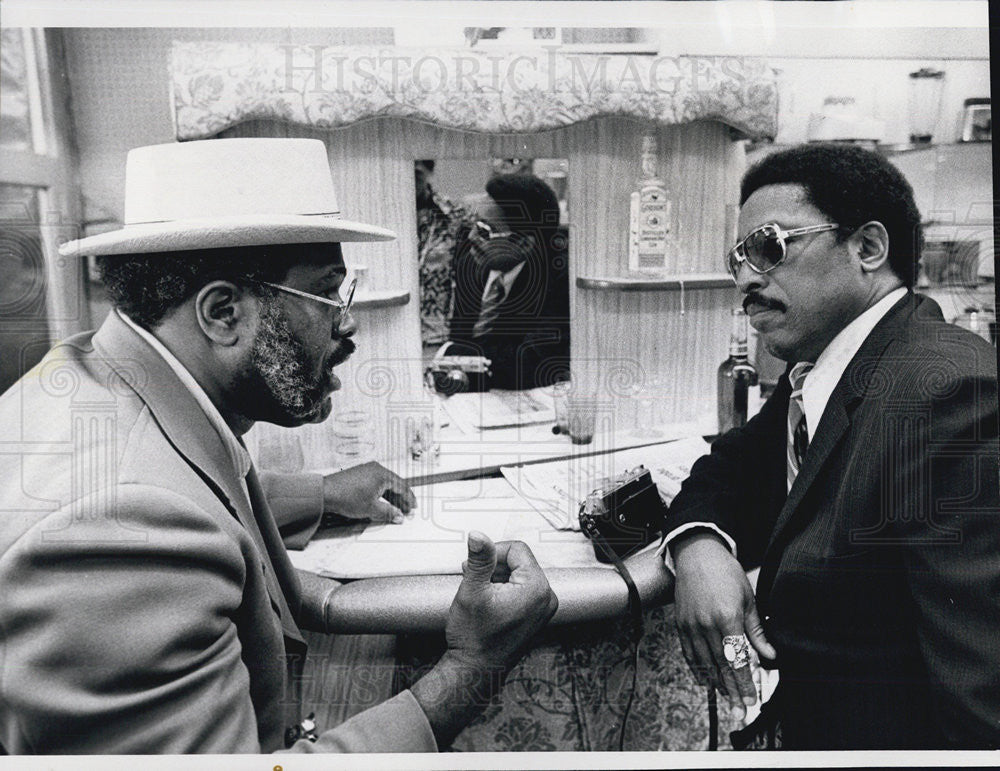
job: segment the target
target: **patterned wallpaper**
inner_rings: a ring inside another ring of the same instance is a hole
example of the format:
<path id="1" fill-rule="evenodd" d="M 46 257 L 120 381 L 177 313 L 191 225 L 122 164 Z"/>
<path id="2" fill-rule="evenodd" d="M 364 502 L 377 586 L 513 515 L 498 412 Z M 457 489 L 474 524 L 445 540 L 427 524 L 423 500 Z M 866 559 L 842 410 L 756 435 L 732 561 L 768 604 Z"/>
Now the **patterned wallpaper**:
<path id="1" fill-rule="evenodd" d="M 337 128 L 375 117 L 400 117 L 429 122 L 444 128 L 491 133 L 529 133 L 555 129 L 602 116 L 625 116 L 671 126 L 709 119 L 724 123 L 753 138 L 773 137 L 777 129 L 777 93 L 773 72 L 763 60 L 757 58 L 588 54 L 560 51 L 558 45 L 536 50 L 411 49 L 387 46 L 348 47 L 192 42 L 174 44 L 169 68 L 177 139 L 206 138 L 248 119 L 270 119 L 324 129 Z"/>

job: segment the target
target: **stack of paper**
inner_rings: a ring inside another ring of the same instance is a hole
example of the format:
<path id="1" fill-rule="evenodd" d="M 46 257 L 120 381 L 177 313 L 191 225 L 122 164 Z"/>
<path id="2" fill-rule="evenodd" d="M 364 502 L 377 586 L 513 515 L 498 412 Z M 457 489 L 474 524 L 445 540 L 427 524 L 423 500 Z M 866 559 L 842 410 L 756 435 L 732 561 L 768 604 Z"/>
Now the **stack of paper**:
<path id="1" fill-rule="evenodd" d="M 443 483 L 415 488 L 419 508 L 400 525 L 371 525 L 366 523 L 321 531 L 303 551 L 288 553 L 297 568 L 340 579 L 355 579 L 394 575 L 459 574 L 467 553 L 466 539 L 469 531 L 478 530 L 494 540 L 520 540 L 527 543 L 542 567 L 604 567 L 595 560 L 592 545 L 581 533 L 555 532 L 522 497 L 502 478 Z"/>
<path id="2" fill-rule="evenodd" d="M 578 505 L 592 490 L 605 484 L 607 480 L 641 464 L 649 469 L 663 499 L 670 502 L 696 459 L 709 450 L 700 436 L 687 439 L 593 456 L 579 456 L 551 462 L 502 469 L 504 477 L 433 484 L 414 488 L 419 507 L 400 525 L 373 525 L 366 523 L 321 531 L 302 552 L 289 552 L 295 567 L 342 580 L 398 575 L 459 574 L 467 553 L 466 538 L 471 530 L 479 530 L 494 540 L 521 540 L 528 544 L 541 567 L 611 567 L 597 562 L 591 542 L 578 529 Z"/>
<path id="3" fill-rule="evenodd" d="M 446 398 L 443 402 L 444 409 L 457 426 L 468 434 L 484 429 L 510 427 L 554 422 L 553 401 L 550 388 L 537 388 L 523 391 L 500 390 L 478 393 L 459 393 Z"/>
<path id="4" fill-rule="evenodd" d="M 699 435 L 677 441 L 592 456 L 574 457 L 551 462 L 517 467 L 504 467 L 500 471 L 516 490 L 557 530 L 579 530 L 579 507 L 588 494 L 599 487 L 605 487 L 613 478 L 641 464 L 650 470 L 652 478 L 665 502 L 669 503 L 680 489 L 681 484 L 690 473 L 692 464 L 709 450 L 709 446 Z"/>

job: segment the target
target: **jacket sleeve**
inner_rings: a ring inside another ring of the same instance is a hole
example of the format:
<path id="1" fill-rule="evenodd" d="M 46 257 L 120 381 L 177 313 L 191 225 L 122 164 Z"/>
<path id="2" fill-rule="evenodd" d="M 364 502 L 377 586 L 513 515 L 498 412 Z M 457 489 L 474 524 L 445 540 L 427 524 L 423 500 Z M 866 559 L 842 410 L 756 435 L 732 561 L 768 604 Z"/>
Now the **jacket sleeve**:
<path id="1" fill-rule="evenodd" d="M 290 474 L 262 471 L 258 475 L 267 500 L 286 548 L 299 550 L 303 549 L 318 529 L 321 523 L 323 512 L 323 475 L 310 473 Z"/>
<path id="2" fill-rule="evenodd" d="M 997 642 L 1000 602 L 1000 455 L 998 448 L 997 382 L 994 375 L 958 379 L 929 385 L 935 393 L 916 415 L 907 410 L 907 420 L 898 422 L 893 437 L 897 472 L 892 488 L 884 490 L 884 496 L 896 499 L 887 510 L 896 540 L 901 545 L 908 585 L 915 610 L 918 640 L 931 682 L 938 719 L 949 744 L 964 748 L 1000 748 L 1000 647 Z"/>
<path id="3" fill-rule="evenodd" d="M 128 512 L 127 519 L 110 514 L 105 500 L 85 500 L 45 517 L 7 550 L 0 561 L 0 661 L 4 662 L 0 684 L 0 745 L 10 753 L 61 754 L 261 753 L 250 681 L 233 617 L 240 613 L 247 564 L 235 535 L 177 492 L 128 484 L 115 490 L 115 511 Z M 295 751 L 366 752 L 436 751 L 434 736 L 424 713 L 408 690 L 322 734 L 317 743 L 297 742 Z"/>
<path id="4" fill-rule="evenodd" d="M 342 585 L 339 581 L 304 570 L 296 569 L 299 587 L 300 605 L 296 621 L 301 629 L 324 633 L 330 632 L 327 616 L 327 607 L 331 595 Z"/>
<path id="5" fill-rule="evenodd" d="M 336 727 L 322 733 L 315 743 L 304 740 L 297 741 L 288 751 L 299 753 L 345 752 L 390 753 L 436 752 L 438 748 L 430 725 L 422 709 L 410 691 L 406 690 L 379 705 L 358 714 Z"/>
<path id="6" fill-rule="evenodd" d="M 234 618 L 241 609 L 246 563 L 232 532 L 183 496 L 168 489 L 124 484 L 49 514 L 24 533 L 0 558 L 0 659 L 3 663 L 0 711 L 9 711 L 0 742 L 11 753 L 215 753 L 260 752 L 255 712 Z"/>
<path id="7" fill-rule="evenodd" d="M 784 455 L 789 387 L 787 378 L 782 377 L 775 391 L 762 408 L 744 427 L 731 430 L 714 441 L 710 453 L 696 461 L 689 476 L 671 503 L 664 530 L 668 535 L 686 526 L 710 523 L 728 535 L 736 543 L 736 556 L 747 571 L 760 564 L 777 511 L 784 498 L 784 474 L 776 473 L 775 464 L 784 462 Z"/>

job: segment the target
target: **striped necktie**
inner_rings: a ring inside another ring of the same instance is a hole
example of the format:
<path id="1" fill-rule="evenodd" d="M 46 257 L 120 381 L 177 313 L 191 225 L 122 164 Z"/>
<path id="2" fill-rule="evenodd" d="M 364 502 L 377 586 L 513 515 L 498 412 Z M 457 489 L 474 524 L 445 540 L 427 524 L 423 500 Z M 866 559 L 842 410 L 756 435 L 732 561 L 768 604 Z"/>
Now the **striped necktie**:
<path id="1" fill-rule="evenodd" d="M 502 278 L 502 274 L 498 274 L 494 279 L 487 292 L 480 311 L 479 317 L 474 326 L 472 334 L 474 338 L 482 337 L 490 331 L 499 314 L 499 310 L 505 294 L 505 290 Z"/>
<path id="2" fill-rule="evenodd" d="M 792 389 L 788 407 L 787 428 L 787 487 L 789 491 L 797 475 L 809 443 L 807 425 L 802 398 L 802 390 L 806 377 L 813 367 L 814 363 L 806 362 L 800 362 L 795 364 L 789 374 L 789 379 Z"/>

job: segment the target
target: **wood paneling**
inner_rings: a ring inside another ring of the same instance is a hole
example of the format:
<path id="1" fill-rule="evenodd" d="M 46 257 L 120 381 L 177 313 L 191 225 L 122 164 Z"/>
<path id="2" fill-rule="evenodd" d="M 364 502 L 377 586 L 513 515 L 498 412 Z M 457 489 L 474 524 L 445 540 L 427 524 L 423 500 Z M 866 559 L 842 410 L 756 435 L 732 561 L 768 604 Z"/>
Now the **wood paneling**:
<path id="1" fill-rule="evenodd" d="M 418 297 L 412 160 L 419 158 L 558 157 L 569 159 L 569 207 L 573 377 L 614 404 L 616 425 L 628 428 L 652 414 L 661 421 L 689 420 L 714 410 L 715 369 L 726 354 L 729 306 L 736 300 L 735 288 L 686 290 L 682 299 L 680 291 L 616 292 L 576 289 L 576 275 L 623 275 L 627 272 L 628 200 L 639 173 L 641 136 L 651 130 L 659 136 L 660 170 L 674 201 L 674 226 L 678 247 L 671 273 L 718 272 L 728 238 L 739 178 L 745 161 L 741 144 L 730 141 L 728 127 L 713 122 L 655 128 L 631 119 L 603 118 L 550 132 L 528 135 L 487 135 L 453 131 L 401 119 L 381 119 L 326 132 L 261 120 L 232 128 L 224 136 L 290 136 L 319 138 L 326 142 L 343 216 L 393 228 L 399 237 L 394 243 L 345 245 L 345 260 L 368 265 L 371 289 L 405 288 Z M 320 468 L 358 460 L 402 454 L 405 419 L 426 409 L 421 387 L 418 304 L 415 300 L 403 307 L 359 312 L 358 352 L 340 370 L 345 389 L 335 396 L 334 417 L 326 423 L 297 430 L 307 468 Z M 368 416 L 371 446 L 353 458 L 337 456 L 337 447 L 344 444 L 337 417 L 358 409 Z M 657 383 L 657 398 L 641 407 L 623 396 L 644 382 Z M 251 443 L 291 441 L 280 428 L 261 425 L 252 431 Z"/>

